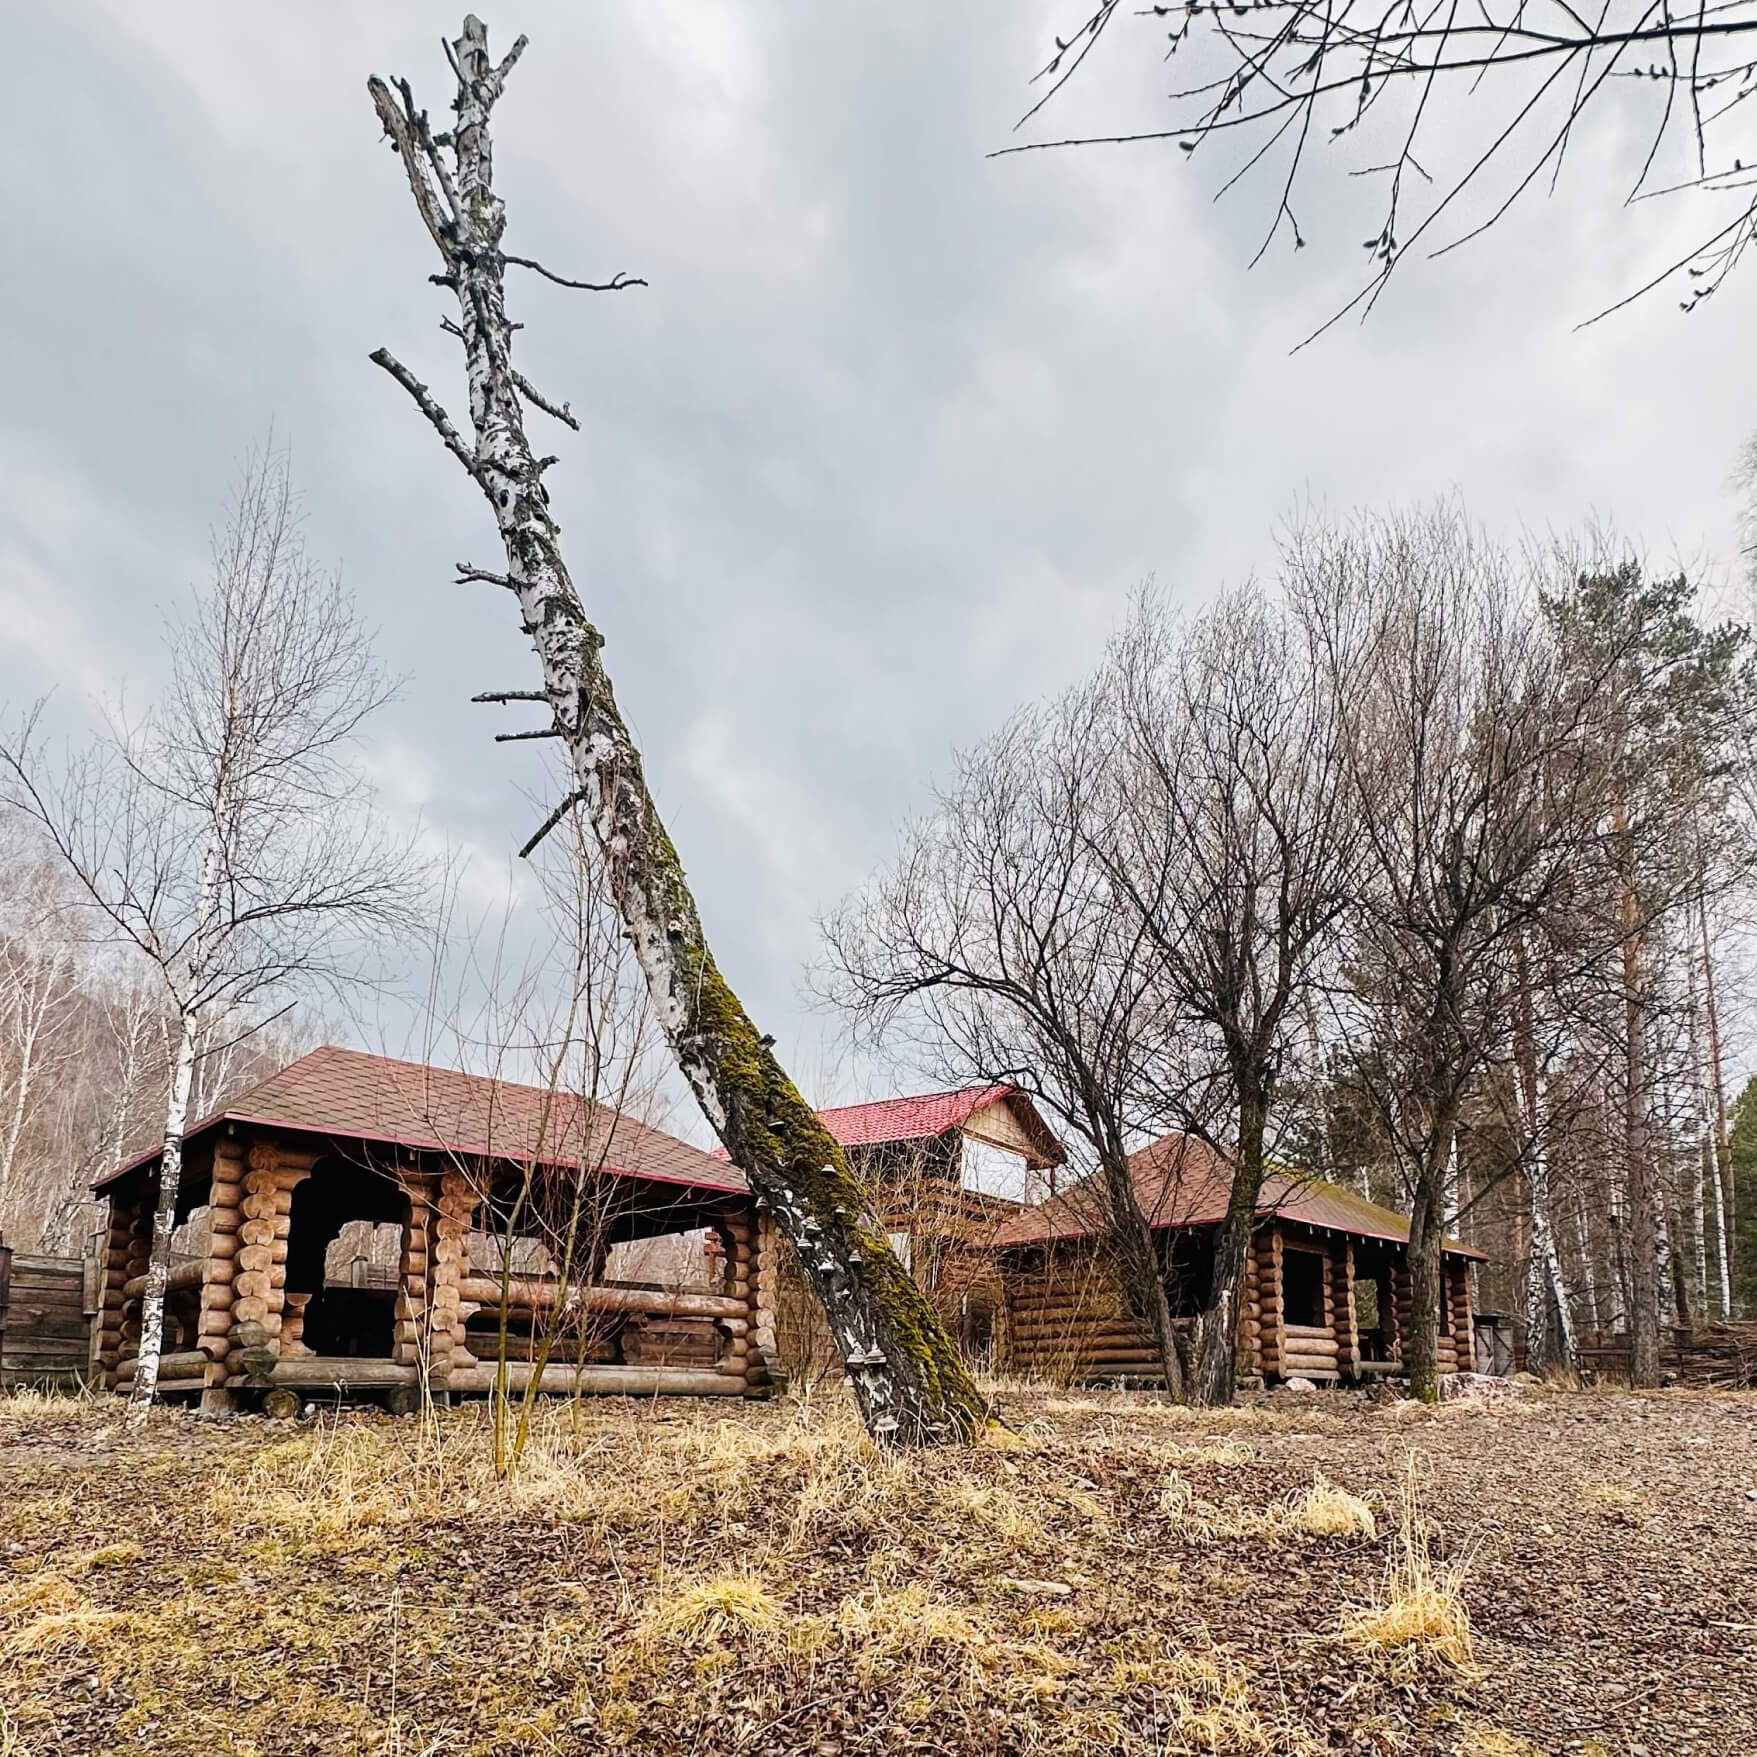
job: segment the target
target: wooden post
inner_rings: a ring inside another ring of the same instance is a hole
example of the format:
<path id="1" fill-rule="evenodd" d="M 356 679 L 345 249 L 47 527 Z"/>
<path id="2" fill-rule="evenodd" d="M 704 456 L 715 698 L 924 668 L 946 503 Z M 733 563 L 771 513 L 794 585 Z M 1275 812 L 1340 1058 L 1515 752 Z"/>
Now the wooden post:
<path id="1" fill-rule="evenodd" d="M 1332 1291 L 1332 1322 L 1337 1344 L 1338 1372 L 1345 1377 L 1358 1377 L 1361 1357 L 1354 1287 L 1354 1242 L 1344 1234 L 1332 1240 L 1330 1260 Z"/>
<path id="2" fill-rule="evenodd" d="M 1474 1371 L 1474 1329 L 1471 1308 L 1470 1279 L 1470 1264 L 1466 1258 L 1453 1258 L 1447 1264 L 1445 1279 L 1449 1298 L 1450 1322 L 1457 1358 L 1457 1371 Z"/>
<path id="3" fill-rule="evenodd" d="M 398 1168 L 398 1178 L 409 1199 L 409 1213 L 405 1231 L 395 1310 L 393 1362 L 420 1369 L 427 1351 L 429 1316 L 430 1266 L 435 1235 L 437 1175 L 412 1168 Z M 449 1319 L 446 1334 L 451 1335 Z"/>
<path id="4" fill-rule="evenodd" d="M 111 1196 L 98 1321 L 97 1363 L 103 1385 L 113 1390 L 120 1364 L 126 1299 L 124 1288 L 132 1273 L 134 1226 L 139 1204 L 119 1194 Z"/>
<path id="5" fill-rule="evenodd" d="M 236 1248 L 227 1360 L 228 1377 L 244 1371 L 242 1325 L 258 1325 L 269 1346 L 278 1355 L 284 1305 L 287 1252 L 293 1189 L 309 1175 L 317 1155 L 310 1151 L 282 1147 L 260 1136 L 247 1148 Z"/>
<path id="6" fill-rule="evenodd" d="M 140 1189 L 133 1203 L 125 1211 L 126 1221 L 123 1239 L 121 1272 L 124 1284 L 145 1276 L 150 1262 L 154 1206 L 156 1202 L 155 1180 L 143 1178 Z M 129 1295 L 124 1291 L 120 1306 L 116 1366 L 111 1383 L 119 1390 L 124 1379 L 132 1377 L 133 1362 L 138 1354 L 141 1329 L 141 1297 L 139 1293 Z"/>
<path id="7" fill-rule="evenodd" d="M 208 1357 L 201 1402 L 203 1412 L 222 1413 L 234 1405 L 226 1384 L 236 1289 L 246 1169 L 244 1143 L 234 1135 L 222 1135 L 215 1145 L 209 1198 L 210 1222 L 208 1253 L 203 1267 L 197 1348 Z"/>
<path id="8" fill-rule="evenodd" d="M 1267 1376 L 1283 1376 L 1286 1351 L 1285 1316 L 1282 1274 L 1283 1242 L 1279 1226 L 1271 1224 L 1260 1231 L 1255 1242 L 1258 1271 L 1258 1298 L 1261 1317 L 1260 1334 L 1263 1373 Z"/>
<path id="9" fill-rule="evenodd" d="M 1261 1333 L 1262 1322 L 1257 1255 L 1254 1245 L 1245 1254 L 1237 1370 L 1240 1377 L 1261 1376 L 1263 1369 Z"/>
<path id="10" fill-rule="evenodd" d="M 1391 1257 L 1389 1266 L 1390 1286 L 1389 1312 L 1392 1358 L 1403 1364 L 1407 1340 L 1410 1334 L 1413 1300 L 1406 1248 L 1402 1255 Z"/>
<path id="11" fill-rule="evenodd" d="M 750 1352 L 747 1358 L 746 1387 L 748 1394 L 766 1394 L 769 1387 L 786 1382 L 777 1346 L 776 1320 L 779 1286 L 779 1236 L 777 1226 L 770 1214 L 753 1212 L 753 1258 L 748 1292 L 751 1317 Z"/>
<path id="12" fill-rule="evenodd" d="M 468 1359 L 460 1285 L 468 1273 L 469 1238 L 479 1198 L 469 1173 L 455 1166 L 440 1174 L 434 1199 L 431 1263 L 431 1329 L 429 1373 L 431 1389 L 436 1393 L 447 1390 L 454 1363 L 461 1365 Z"/>

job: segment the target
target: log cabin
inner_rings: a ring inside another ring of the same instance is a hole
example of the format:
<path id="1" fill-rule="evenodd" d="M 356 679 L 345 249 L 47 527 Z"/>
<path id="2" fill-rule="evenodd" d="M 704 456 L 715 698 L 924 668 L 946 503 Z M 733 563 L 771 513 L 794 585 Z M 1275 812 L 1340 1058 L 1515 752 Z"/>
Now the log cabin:
<path id="1" fill-rule="evenodd" d="M 370 1397 L 409 1408 L 425 1388 L 440 1398 L 489 1392 L 503 1368 L 510 1388 L 636 1394 L 767 1395 L 774 1352 L 775 1236 L 731 1165 L 603 1105 L 559 1092 L 326 1046 L 291 1064 L 195 1124 L 186 1136 L 158 1391 L 166 1399 L 196 1399 L 209 1411 L 314 1396 Z M 160 1155 L 153 1149 L 131 1158 L 96 1185 L 110 1203 L 96 1349 L 103 1384 L 126 1393 L 134 1377 Z M 664 1282 L 628 1275 L 646 1245 L 679 1236 L 697 1247 L 673 1257 L 694 1267 Z"/>
<path id="2" fill-rule="evenodd" d="M 1330 1383 L 1399 1374 L 1410 1321 L 1407 1220 L 1337 1184 L 1277 1169 L 1264 1183 L 1246 1267 L 1239 1349 L 1240 1377 Z M 1119 1281 L 1107 1258 L 1098 1185 L 1089 1177 L 1000 1223 L 986 1241 L 1005 1293 L 1005 1331 L 997 1362 L 1008 1372 L 1065 1383 L 1163 1383 L 1151 1337 L 1128 1313 Z M 1230 1194 L 1230 1167 L 1199 1141 L 1172 1133 L 1131 1156 L 1130 1166 L 1136 1197 L 1155 1235 L 1175 1322 L 1192 1321 L 1208 1289 L 1215 1241 Z M 1470 1370 L 1473 1364 L 1470 1265 L 1486 1255 L 1450 1239 L 1445 1246 L 1438 1351 L 1441 1371 Z"/>
<path id="3" fill-rule="evenodd" d="M 985 1247 L 996 1229 L 1054 1191 L 1066 1153 L 1026 1093 L 1013 1084 L 995 1083 L 824 1109 L 821 1119 L 842 1148 L 896 1251 L 973 1364 L 992 1366 L 1006 1299 L 997 1260 Z M 802 1275 L 783 1246 L 778 1321 L 780 1359 L 791 1376 L 806 1381 L 839 1375 L 842 1364 Z"/>

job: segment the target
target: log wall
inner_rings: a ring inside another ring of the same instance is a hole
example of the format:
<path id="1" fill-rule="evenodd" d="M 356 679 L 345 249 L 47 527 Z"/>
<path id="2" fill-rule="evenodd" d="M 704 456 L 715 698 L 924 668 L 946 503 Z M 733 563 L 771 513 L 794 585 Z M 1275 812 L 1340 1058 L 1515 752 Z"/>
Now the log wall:
<path id="1" fill-rule="evenodd" d="M 1154 1341 L 1130 1315 L 1118 1277 L 1089 1242 L 1048 1250 L 1035 1268 L 1014 1270 L 1006 1275 L 1007 1324 L 1005 1365 L 1012 1373 L 1062 1384 L 1114 1378 L 1155 1379 L 1162 1371 Z"/>

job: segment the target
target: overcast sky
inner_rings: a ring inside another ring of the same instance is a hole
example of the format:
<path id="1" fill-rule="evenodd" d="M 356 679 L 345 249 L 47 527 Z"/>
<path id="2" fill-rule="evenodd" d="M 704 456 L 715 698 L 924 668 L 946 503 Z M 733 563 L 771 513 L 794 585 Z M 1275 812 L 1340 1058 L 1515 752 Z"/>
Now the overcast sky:
<path id="1" fill-rule="evenodd" d="M 515 0 L 486 14 L 497 43 L 532 38 L 496 119 L 510 247 L 588 279 L 627 269 L 652 285 L 614 297 L 571 294 L 525 277 L 514 286 L 524 370 L 583 417 L 578 437 L 544 426 L 564 542 L 723 967 L 817 1096 L 857 1096 L 870 1076 L 834 1065 L 832 1028 L 799 995 L 817 915 L 884 858 L 958 748 L 1092 661 L 1133 585 L 1150 574 L 1187 603 L 1273 564 L 1273 526 L 1300 498 L 1378 506 L 1454 491 L 1496 529 L 1558 529 L 1607 516 L 1664 560 L 1678 553 L 1735 578 L 1732 470 L 1750 432 L 1754 267 L 1687 320 L 1665 292 L 1581 334 L 1572 327 L 1655 267 L 1691 216 L 1621 208 L 1634 137 L 1607 117 L 1557 194 L 1442 264 L 1410 263 L 1370 322 L 1288 350 L 1355 287 L 1363 263 L 1361 186 L 1319 176 L 1301 216 L 1312 247 L 1246 268 L 1268 214 L 1264 189 L 1213 202 L 1220 175 L 1164 146 L 990 159 L 1031 97 L 1027 79 L 1078 6 L 1004 0 L 866 7 L 756 0 Z M 368 73 L 406 74 L 436 112 L 448 96 L 438 41 L 456 6 L 57 1 L 8 9 L 10 139 L 0 169 L 0 699 L 15 706 L 53 687 L 67 724 L 122 685 L 151 690 L 160 609 L 197 577 L 239 453 L 271 422 L 293 448 L 315 553 L 341 563 L 406 688 L 368 754 L 392 808 L 469 851 L 477 898 L 490 896 L 539 815 L 543 747 L 497 747 L 476 690 L 532 686 L 532 660 L 502 593 L 449 584 L 453 561 L 496 562 L 493 528 L 475 491 L 367 353 L 384 344 L 458 404 L 431 250 L 364 94 Z M 1156 32 L 1122 20 L 1054 116 L 1053 130 L 1163 122 Z"/>

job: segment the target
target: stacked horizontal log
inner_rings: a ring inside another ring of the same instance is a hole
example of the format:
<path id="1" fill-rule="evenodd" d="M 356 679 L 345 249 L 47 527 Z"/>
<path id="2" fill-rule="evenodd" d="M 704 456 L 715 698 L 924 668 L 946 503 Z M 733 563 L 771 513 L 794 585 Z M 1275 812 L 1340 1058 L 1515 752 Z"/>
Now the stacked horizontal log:
<path id="1" fill-rule="evenodd" d="M 226 1386 L 231 1348 L 243 1219 L 244 1181 L 247 1167 L 243 1142 L 227 1134 L 215 1144 L 209 1199 L 210 1219 L 207 1255 L 202 1267 L 201 1302 L 197 1346 L 209 1363 L 203 1375 L 202 1409 L 216 1413 L 231 1407 L 231 1398 Z"/>
<path id="2" fill-rule="evenodd" d="M 1283 1324 L 1282 1329 L 1281 1377 L 1335 1377 L 1340 1369 L 1340 1351 L 1336 1336 L 1330 1325 L 1306 1326 Z"/>
<path id="3" fill-rule="evenodd" d="M 1393 1357 L 1406 1365 L 1409 1354 L 1413 1305 L 1411 1282 L 1406 1258 L 1400 1255 L 1392 1256 L 1390 1264 L 1390 1310 L 1395 1332 L 1395 1347 Z"/>
<path id="4" fill-rule="evenodd" d="M 1456 1371 L 1473 1369 L 1475 1356 L 1471 1290 L 1471 1271 L 1468 1261 L 1461 1259 L 1448 1259 L 1445 1264 L 1444 1276 L 1448 1316 Z"/>
<path id="5" fill-rule="evenodd" d="M 246 1374 L 246 1341 L 260 1338 L 262 1353 L 278 1355 L 285 1301 L 286 1268 L 293 1191 L 309 1174 L 317 1156 L 313 1151 L 282 1146 L 260 1139 L 248 1149 L 238 1211 L 240 1215 L 228 1339 L 227 1372 L 229 1381 Z"/>
<path id="6" fill-rule="evenodd" d="M 106 1381 L 119 1392 L 131 1387 L 141 1339 L 142 1297 L 139 1290 L 150 1262 L 156 1185 L 149 1181 L 144 1182 L 133 1204 L 123 1211 L 123 1234 L 118 1271 L 106 1270 L 107 1280 L 112 1273 L 119 1274 L 120 1282 L 116 1289 L 118 1301 L 118 1330 L 114 1369 Z M 138 1288 L 132 1296 L 125 1291 L 131 1283 Z"/>
<path id="7" fill-rule="evenodd" d="M 101 1385 L 114 1389 L 122 1356 L 126 1286 L 133 1274 L 134 1224 L 140 1209 L 140 1203 L 117 1194 L 111 1198 L 99 1295 L 97 1365 Z"/>
<path id="8" fill-rule="evenodd" d="M 724 1289 L 726 1296 L 740 1303 L 743 1309 L 740 1315 L 723 1317 L 717 1326 L 720 1336 L 717 1369 L 740 1382 L 743 1391 L 755 1394 L 764 1391 L 768 1383 L 762 1360 L 753 1343 L 757 1324 L 758 1242 L 755 1212 L 747 1208 L 725 1215 L 716 1228 L 724 1263 Z"/>
<path id="9" fill-rule="evenodd" d="M 1246 1245 L 1239 1296 L 1240 1305 L 1237 1338 L 1236 1373 L 1241 1380 L 1261 1375 L 1260 1333 L 1262 1320 L 1256 1254 L 1252 1246 Z"/>
<path id="10" fill-rule="evenodd" d="M 398 1365 L 420 1369 L 427 1359 L 430 1273 L 436 1217 L 435 1200 L 439 1176 L 404 1168 L 398 1177 L 409 1199 L 409 1211 L 403 1234 L 403 1245 L 395 1307 L 392 1358 Z"/>
<path id="11" fill-rule="evenodd" d="M 747 1359 L 746 1386 L 749 1393 L 764 1393 L 771 1387 L 785 1383 L 785 1370 L 780 1354 L 777 1323 L 780 1283 L 780 1235 L 772 1215 L 753 1212 L 751 1219 L 751 1280 L 749 1294 L 752 1328 L 750 1353 Z"/>
<path id="12" fill-rule="evenodd" d="M 1014 1373 L 1066 1383 L 1108 1378 L 1152 1378 L 1162 1371 L 1156 1344 L 1128 1311 L 1121 1284 L 1113 1268 L 1089 1246 L 1051 1253 L 1039 1271 L 1013 1274 L 1007 1285 L 1007 1365 Z"/>

